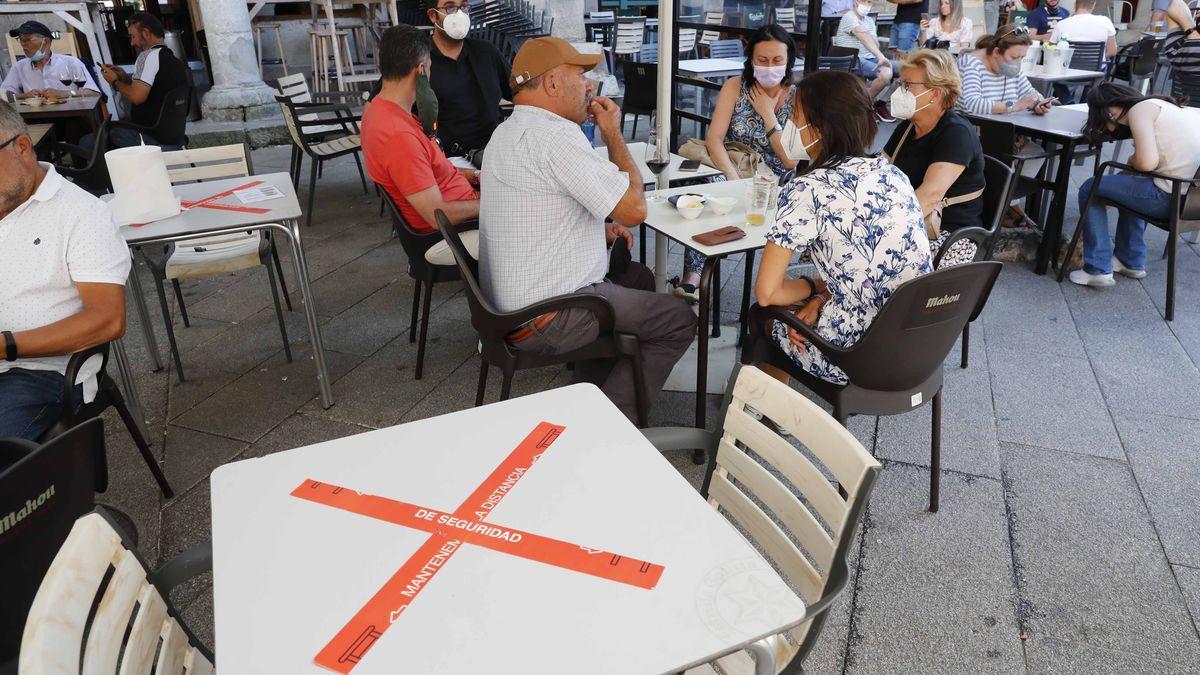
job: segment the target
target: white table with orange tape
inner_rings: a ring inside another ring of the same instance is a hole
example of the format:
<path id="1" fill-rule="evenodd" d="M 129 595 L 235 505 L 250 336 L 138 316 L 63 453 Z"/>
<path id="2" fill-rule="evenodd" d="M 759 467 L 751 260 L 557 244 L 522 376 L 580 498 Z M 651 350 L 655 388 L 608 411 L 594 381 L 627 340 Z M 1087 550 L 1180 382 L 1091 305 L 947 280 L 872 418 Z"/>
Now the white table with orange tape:
<path id="1" fill-rule="evenodd" d="M 222 466 L 211 476 L 217 671 L 225 674 L 334 672 L 375 673 L 677 673 L 804 622 L 805 605 L 760 555 L 642 436 L 593 385 L 573 386 Z"/>

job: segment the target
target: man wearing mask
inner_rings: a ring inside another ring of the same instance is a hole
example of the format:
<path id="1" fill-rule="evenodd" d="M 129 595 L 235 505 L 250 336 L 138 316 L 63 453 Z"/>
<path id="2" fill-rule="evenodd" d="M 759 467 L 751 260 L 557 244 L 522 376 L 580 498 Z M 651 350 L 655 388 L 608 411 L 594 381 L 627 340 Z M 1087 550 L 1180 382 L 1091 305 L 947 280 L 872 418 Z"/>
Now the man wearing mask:
<path id="1" fill-rule="evenodd" d="M 450 155 L 471 155 L 485 147 L 500 120 L 499 103 L 502 98 L 511 100 L 512 95 L 508 80 L 508 65 L 492 43 L 467 37 L 470 27 L 470 6 L 468 0 L 428 0 L 427 17 L 434 26 L 430 82 L 438 101 L 438 135 L 443 147 Z"/>
<path id="2" fill-rule="evenodd" d="M 137 12 L 129 19 L 128 28 L 131 45 L 139 52 L 132 77 L 118 66 L 102 65 L 102 75 L 129 105 L 128 118 L 134 124 L 146 127 L 155 127 L 168 96 L 176 88 L 188 85 L 186 67 L 164 43 L 165 29 L 159 18 L 145 12 Z M 154 138 L 128 129 L 114 128 L 109 132 L 108 141 L 110 148 L 128 147 L 142 144 L 170 146 L 181 146 L 184 141 L 182 134 L 177 138 Z M 80 143 L 85 147 L 91 147 L 88 136 Z"/>
<path id="3" fill-rule="evenodd" d="M 1059 21 L 1070 16 L 1070 12 L 1059 6 L 1059 0 L 1045 0 L 1044 5 L 1030 12 L 1027 16 L 1027 25 L 1033 40 L 1045 41 L 1050 39 L 1055 28 Z"/>
<path id="4" fill-rule="evenodd" d="M 62 80 L 86 82 L 77 92 L 83 96 L 98 96 L 100 92 L 91 74 L 82 61 L 73 56 L 52 53 L 53 32 L 44 24 L 34 21 L 28 21 L 9 32 L 10 37 L 16 38 L 26 58 L 17 61 L 0 85 L 0 89 L 13 92 L 15 98 L 20 99 L 46 95 L 63 98 L 70 95 L 69 87 L 62 84 Z"/>
<path id="5" fill-rule="evenodd" d="M 436 226 L 434 212 L 441 209 L 454 224 L 479 217 L 479 197 L 470 182 L 478 182 L 480 172 L 473 170 L 461 171 L 453 166 L 422 125 L 428 113 L 430 99 L 428 77 L 432 44 L 424 32 L 407 25 L 399 25 L 385 30 L 381 39 L 379 60 L 382 86 L 379 94 L 366 106 L 360 128 L 367 174 L 389 194 L 410 227 L 420 232 L 431 232 Z M 454 265 L 453 256 L 443 241 L 426 252 L 426 259 L 433 264 Z M 469 250 L 475 246 L 477 233 L 465 232 L 462 237 Z M 420 117 L 409 112 L 416 106 Z"/>

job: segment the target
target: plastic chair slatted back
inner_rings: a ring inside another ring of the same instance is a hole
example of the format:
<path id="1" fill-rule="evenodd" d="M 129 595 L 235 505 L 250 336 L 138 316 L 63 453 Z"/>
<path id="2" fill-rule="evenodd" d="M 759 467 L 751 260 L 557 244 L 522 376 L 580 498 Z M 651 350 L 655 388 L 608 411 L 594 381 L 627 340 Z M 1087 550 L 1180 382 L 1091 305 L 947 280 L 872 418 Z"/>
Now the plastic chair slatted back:
<path id="1" fill-rule="evenodd" d="M 778 24 L 785 30 L 790 33 L 795 32 L 796 15 L 796 11 L 794 7 L 787 8 L 783 7 L 777 7 L 774 11 L 775 16 L 774 23 Z"/>
<path id="2" fill-rule="evenodd" d="M 721 30 L 704 30 L 700 37 L 699 43 L 703 45 L 708 45 L 721 39 Z M 722 24 L 724 17 L 723 13 L 718 11 L 711 11 L 705 13 L 703 22 L 707 25 L 719 26 Z"/>
<path id="3" fill-rule="evenodd" d="M 640 17 L 636 18 L 618 17 L 616 21 L 616 33 L 614 41 L 615 45 L 613 50 L 616 55 L 630 55 L 639 53 L 645 41 L 645 32 L 646 20 Z"/>
<path id="4" fill-rule="evenodd" d="M 858 520 L 873 487 L 881 466 L 851 433 L 816 404 L 755 367 L 743 366 L 737 373 L 725 419 L 707 495 L 711 505 L 722 510 L 752 541 L 810 606 L 821 598 L 834 570 L 844 572 L 845 560 Z M 746 411 L 749 406 L 800 442 L 804 452 Z M 795 653 L 815 623 L 810 621 L 789 632 L 797 647 L 777 643 Z M 839 495 L 838 484 L 847 492 L 846 498 Z"/>
<path id="5" fill-rule="evenodd" d="M 730 40 L 718 40 L 709 44 L 709 58 L 716 58 L 742 61 L 745 57 L 743 43 L 735 38 Z"/>
<path id="6" fill-rule="evenodd" d="M 125 672 L 147 673 L 155 663 L 155 673 L 199 675 L 213 674 L 212 655 L 205 648 L 192 645 L 197 642 L 147 576 L 146 567 L 99 508 L 77 520 L 38 589 L 22 639 L 20 673 L 55 675 L 84 672 Z M 95 616 L 88 616 L 100 596 Z"/>
<path id="7" fill-rule="evenodd" d="M 1081 70 L 1100 71 L 1107 43 L 1102 42 L 1080 42 L 1070 43 L 1074 50 L 1071 59 L 1070 68 Z"/>
<path id="8" fill-rule="evenodd" d="M 244 144 L 232 144 L 227 145 L 162 153 L 173 185 L 185 183 L 250 176 L 253 172 L 248 150 Z"/>

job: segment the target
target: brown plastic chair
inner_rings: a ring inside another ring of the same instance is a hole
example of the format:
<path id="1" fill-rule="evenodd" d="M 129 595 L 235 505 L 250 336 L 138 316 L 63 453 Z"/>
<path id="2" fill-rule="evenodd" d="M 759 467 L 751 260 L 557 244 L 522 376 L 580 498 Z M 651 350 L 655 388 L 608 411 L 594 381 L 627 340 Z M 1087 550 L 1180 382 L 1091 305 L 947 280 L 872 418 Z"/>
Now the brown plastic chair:
<path id="1" fill-rule="evenodd" d="M 1166 321 L 1173 320 L 1175 294 L 1175 282 L 1178 235 L 1200 230 L 1200 169 L 1191 179 L 1149 171 L 1143 171 L 1121 162 L 1109 161 L 1103 163 L 1095 176 L 1100 177 L 1109 169 L 1117 169 L 1127 174 L 1167 180 L 1171 185 L 1171 203 L 1167 220 L 1157 219 L 1123 205 L 1118 204 L 1097 195 L 1100 179 L 1094 180 L 1085 207 L 1080 211 L 1081 217 L 1059 270 L 1058 281 L 1062 282 L 1067 271 L 1067 263 L 1071 258 L 1083 232 L 1083 219 L 1092 205 L 1098 200 L 1102 204 L 1132 213 L 1146 222 L 1166 231 L 1168 235 L 1167 246 Z"/>
<path id="2" fill-rule="evenodd" d="M 743 364 L 767 363 L 784 371 L 833 406 L 835 418 L 844 425 L 853 414 L 888 415 L 903 414 L 928 402 L 933 403 L 929 511 L 938 511 L 943 363 L 966 324 L 979 315 L 1003 266 L 997 262 L 976 262 L 938 270 L 904 283 L 892 294 L 860 340 L 850 347 L 835 346 L 784 308 L 754 306 L 750 311 L 751 347 L 743 352 Z M 834 365 L 842 369 L 850 381 L 842 386 L 811 375 L 776 346 L 765 332 L 768 321 L 781 321 L 798 332 Z"/>
<path id="3" fill-rule="evenodd" d="M 628 358 L 632 361 L 638 423 L 641 428 L 646 426 L 649 407 L 638 338 L 635 334 L 623 333 L 616 330 L 614 309 L 607 299 L 594 294 L 576 293 L 555 296 L 516 311 L 504 313 L 497 311 L 483 295 L 478 279 L 478 263 L 467 251 L 454 227 L 440 209 L 434 213 L 440 233 L 453 252 L 467 298 L 473 325 L 478 333 L 481 346 L 481 367 L 477 390 L 476 405 L 483 405 L 489 366 L 500 367 L 503 373 L 500 401 L 509 398 L 514 371 L 596 359 Z M 543 314 L 569 309 L 583 309 L 592 312 L 598 325 L 598 337 L 591 343 L 574 350 L 557 354 L 543 354 L 517 349 L 506 340 L 509 334 Z"/>

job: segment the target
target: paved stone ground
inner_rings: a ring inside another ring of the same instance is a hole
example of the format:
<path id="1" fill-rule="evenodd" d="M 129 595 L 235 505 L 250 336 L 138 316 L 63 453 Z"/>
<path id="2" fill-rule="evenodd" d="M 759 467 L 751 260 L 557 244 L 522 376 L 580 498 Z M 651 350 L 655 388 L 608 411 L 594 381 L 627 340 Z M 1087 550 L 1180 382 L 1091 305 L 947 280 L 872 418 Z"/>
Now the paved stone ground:
<path id="1" fill-rule="evenodd" d="M 1178 309 L 1174 323 L 1161 319 L 1166 264 L 1153 255 L 1146 281 L 1125 280 L 1105 292 L 1058 284 L 1020 265 L 1008 264 L 973 336 L 970 368 L 959 370 L 955 354 L 947 363 L 941 512 L 927 514 L 929 407 L 896 418 L 853 418 L 852 429 L 885 467 L 852 552 L 853 587 L 836 606 L 808 668 L 814 672 L 1200 672 L 1200 492 L 1200 250 L 1186 244 L 1180 248 Z M 319 404 L 302 313 L 287 315 L 295 362 L 285 363 L 262 269 L 183 285 L 192 327 L 176 322 L 188 380 L 180 385 L 171 371 L 152 372 L 135 318 L 127 342 L 158 455 L 179 495 L 163 502 L 115 416 L 106 423 L 113 484 L 102 500 L 130 513 L 139 528 L 142 554 L 159 562 L 210 536 L 208 473 L 222 464 L 472 406 L 478 363 L 465 300 L 455 283 L 436 288 L 425 377 L 411 378 L 415 349 L 406 336 L 412 291 L 400 248 L 373 198 L 363 197 L 352 162 L 332 162 L 319 185 L 315 224 L 304 232 L 337 404 L 325 411 Z M 175 598 L 204 639 L 212 641 L 211 579 L 203 578 L 176 593 Z M 695 400 L 688 394 L 666 393 L 654 407 L 654 425 L 689 425 Z M 520 373 L 515 395 L 565 384 L 566 372 L 552 369 Z M 724 322 L 734 323 L 742 276 L 738 259 L 726 266 Z M 254 153 L 257 172 L 284 170 L 288 151 L 277 146 Z M 702 471 L 681 455 L 671 459 L 687 479 L 698 486 Z M 156 299 L 143 269 L 155 330 L 166 345 Z M 1153 232 L 1150 251 L 1161 251 L 1163 236 Z M 498 396 L 498 376 L 491 377 L 490 401 Z"/>

